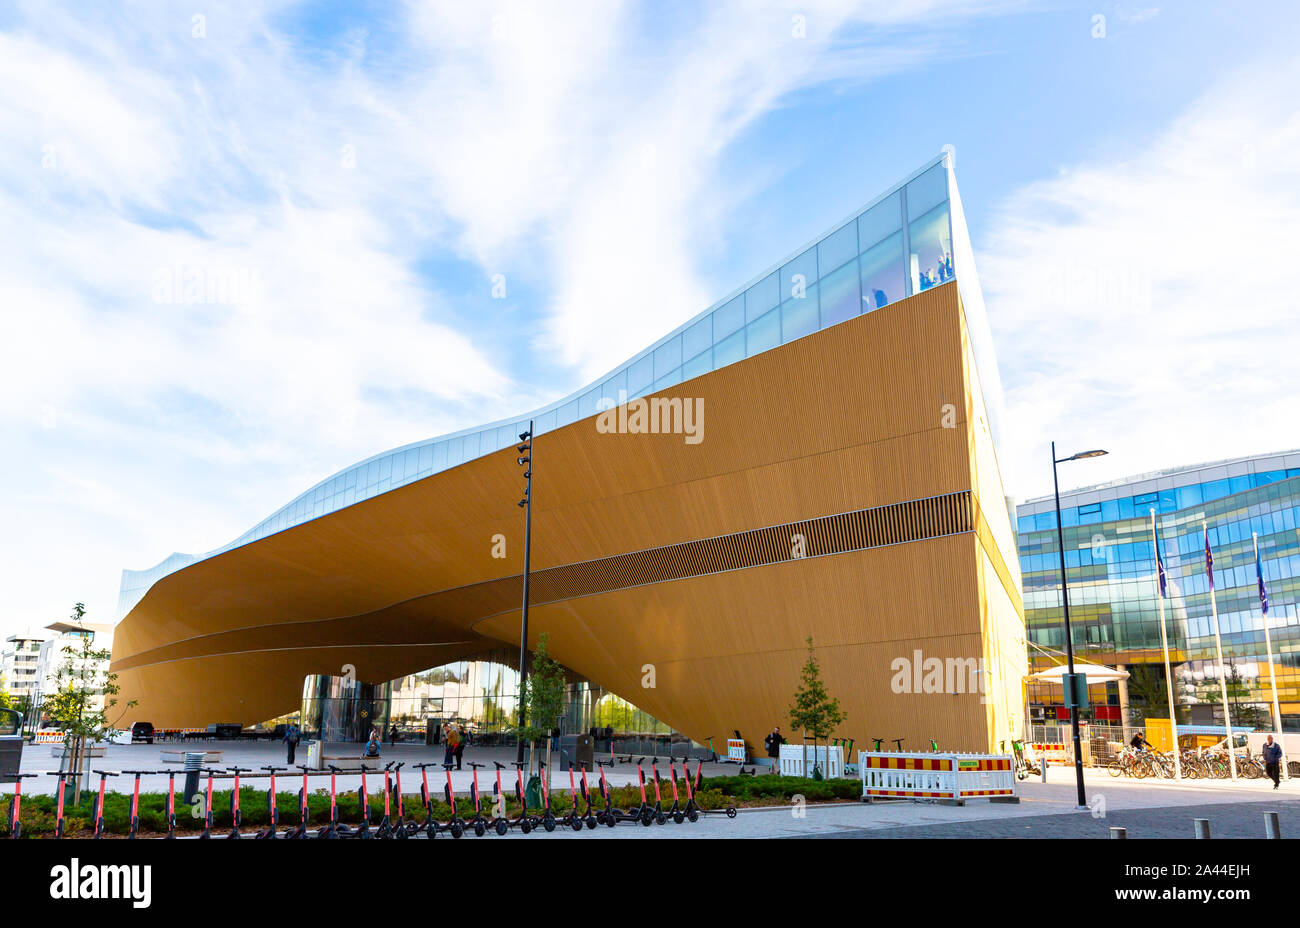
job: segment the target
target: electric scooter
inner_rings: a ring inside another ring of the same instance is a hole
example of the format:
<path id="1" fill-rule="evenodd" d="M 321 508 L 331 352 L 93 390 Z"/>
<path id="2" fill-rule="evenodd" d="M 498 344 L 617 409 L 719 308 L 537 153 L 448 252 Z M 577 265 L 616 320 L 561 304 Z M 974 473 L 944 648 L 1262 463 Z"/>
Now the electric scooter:
<path id="1" fill-rule="evenodd" d="M 383 789 L 384 809 L 383 816 L 376 831 L 375 838 L 380 839 L 388 839 L 396 837 L 395 830 L 390 820 L 391 809 L 389 772 L 395 762 L 391 761 L 383 767 Z"/>
<path id="2" fill-rule="evenodd" d="M 421 763 L 413 766 L 421 771 L 422 779 L 420 794 L 422 803 L 426 811 L 426 819 L 424 823 L 412 825 L 416 831 L 424 831 L 428 839 L 432 839 L 436 836 L 439 826 L 433 816 L 432 807 L 432 799 L 427 780 L 427 768 L 433 766 L 439 766 L 435 763 Z"/>
<path id="3" fill-rule="evenodd" d="M 57 790 L 56 817 L 54 839 L 63 838 L 65 820 L 64 816 L 66 784 L 68 778 L 77 776 L 74 771 L 59 771 L 47 773 L 59 778 Z"/>
<path id="4" fill-rule="evenodd" d="M 342 837 L 346 826 L 340 824 L 337 804 L 336 783 L 340 768 L 333 765 L 328 765 L 331 774 L 330 785 L 330 802 L 329 821 L 318 830 L 317 837 L 323 839 L 338 839 Z M 304 791 L 306 786 L 306 773 L 304 769 Z"/>
<path id="5" fill-rule="evenodd" d="M 123 774 L 132 774 L 134 778 L 129 825 L 128 839 L 135 839 L 138 833 L 139 823 L 139 803 L 140 779 L 142 774 L 151 773 L 155 771 L 131 770 L 123 770 Z"/>
<path id="6" fill-rule="evenodd" d="M 304 840 L 308 837 L 309 804 L 308 799 L 308 775 L 311 768 L 305 765 L 295 765 L 303 773 L 302 782 L 299 792 L 299 810 L 300 820 L 297 827 L 286 832 L 284 837 L 289 839 Z"/>
<path id="7" fill-rule="evenodd" d="M 91 771 L 100 775 L 100 783 L 95 805 L 94 816 L 93 838 L 98 839 L 102 837 L 104 830 L 104 802 L 106 790 L 106 782 L 108 777 L 120 775 L 117 772 L 102 770 Z"/>
<path id="8" fill-rule="evenodd" d="M 227 835 L 227 839 L 239 839 L 244 836 L 238 829 L 242 822 L 242 814 L 240 808 L 240 772 L 252 772 L 252 768 L 242 768 L 235 766 L 230 769 L 234 776 L 231 805 L 232 815 L 232 831 Z"/>
<path id="9" fill-rule="evenodd" d="M 494 792 L 494 796 L 496 807 L 496 815 L 490 824 L 499 836 L 504 836 L 508 833 L 511 823 L 506 813 L 506 803 L 500 775 L 505 766 L 499 762 L 494 762 L 496 777 Z"/>
<path id="10" fill-rule="evenodd" d="M 481 797 L 478 779 L 478 769 L 487 765 L 470 762 L 469 765 L 472 769 L 472 780 L 471 793 L 474 806 L 474 815 L 464 824 L 472 828 L 476 837 L 483 837 L 490 823 L 488 819 L 481 813 Z"/>
<path id="11" fill-rule="evenodd" d="M 213 777 L 215 770 L 214 768 L 208 768 L 207 784 L 204 805 L 204 826 L 203 830 L 199 836 L 200 839 L 212 839 L 211 831 L 213 823 Z"/>
<path id="12" fill-rule="evenodd" d="M 394 838 L 403 839 L 414 836 L 420 830 L 418 825 L 412 820 L 407 820 L 405 816 L 405 808 L 401 785 L 400 770 L 406 762 L 397 762 L 394 766 L 394 796 L 396 811 L 396 820 L 394 826 Z"/>
<path id="13" fill-rule="evenodd" d="M 453 838 L 459 839 L 464 834 L 465 822 L 458 817 L 456 810 L 455 795 L 452 783 L 451 773 L 454 768 L 454 764 L 442 764 L 446 772 L 446 780 L 445 795 L 450 808 L 450 818 L 444 827 L 451 833 Z"/>
<path id="14" fill-rule="evenodd" d="M 676 780 L 675 761 L 670 755 L 670 782 L 672 786 L 673 798 L 673 805 L 666 811 L 666 815 L 670 816 L 675 823 L 681 825 L 685 819 L 685 812 L 681 807 Z"/>
<path id="15" fill-rule="evenodd" d="M 522 776 L 522 771 L 527 762 L 517 761 L 513 763 L 517 772 L 516 796 L 520 804 L 520 816 L 510 824 L 514 827 L 518 827 L 522 834 L 529 834 L 538 824 L 537 819 L 528 815 L 526 793 Z"/>
<path id="16" fill-rule="evenodd" d="M 652 757 L 652 775 L 654 783 L 656 802 L 652 813 L 653 819 L 657 825 L 664 825 L 666 821 L 666 816 L 662 806 L 662 800 L 660 788 L 659 777 L 657 770 L 657 757 Z"/>
<path id="17" fill-rule="evenodd" d="M 166 838 L 173 839 L 177 838 L 176 831 L 177 824 L 175 810 L 175 769 L 168 769 L 167 773 L 169 778 L 167 799 L 165 809 L 165 819 L 168 831 Z"/>
<path id="18" fill-rule="evenodd" d="M 9 810 L 9 835 L 12 840 L 21 837 L 20 809 L 21 805 L 21 779 L 39 776 L 37 774 L 14 774 L 14 791 Z"/>
<path id="19" fill-rule="evenodd" d="M 586 807 L 583 816 L 583 821 L 589 830 L 593 830 L 597 827 L 599 823 L 596 816 L 593 811 L 592 799 L 589 789 L 585 763 L 580 764 L 582 793 L 586 803 Z"/>
<path id="20" fill-rule="evenodd" d="M 579 800 L 574 773 L 573 765 L 570 761 L 568 766 L 571 788 L 571 811 L 561 819 L 562 823 L 567 825 L 574 831 L 581 831 L 583 827 L 583 820 L 579 808 Z"/>
<path id="21" fill-rule="evenodd" d="M 616 826 L 622 817 L 622 811 L 612 806 L 612 793 L 606 777 L 605 768 L 613 765 L 613 761 L 603 762 L 597 762 L 600 769 L 600 791 L 605 803 L 604 809 L 597 814 L 597 821 L 611 827 Z"/>
<path id="22" fill-rule="evenodd" d="M 701 778 L 702 760 L 697 763 L 697 768 L 693 783 L 689 778 L 687 782 L 689 799 L 686 807 L 688 819 L 695 822 L 699 815 L 709 815 L 724 814 L 729 818 L 735 819 L 738 810 L 733 806 L 729 806 L 724 809 L 714 809 L 708 810 L 701 808 L 695 799 L 695 795 L 699 790 L 702 782 Z M 696 818 L 690 817 L 693 810 L 696 814 Z"/>
<path id="23" fill-rule="evenodd" d="M 628 819 L 638 821 L 645 826 L 649 826 L 654 818 L 653 811 L 647 801 L 645 780 L 643 767 L 644 757 L 637 760 L 637 768 L 641 801 L 639 806 L 634 810 L 629 810 Z"/>
<path id="24" fill-rule="evenodd" d="M 354 829 L 341 828 L 343 836 L 361 839 L 370 839 L 374 837 L 370 829 L 370 812 L 367 781 L 367 772 L 373 768 L 360 763 L 361 777 L 361 785 L 358 790 L 359 808 L 361 819 L 360 824 Z"/>
<path id="25" fill-rule="evenodd" d="M 270 784 L 267 792 L 268 826 L 265 830 L 256 832 L 254 836 L 257 839 L 277 839 L 278 835 L 278 808 L 275 781 L 276 771 L 289 769 L 287 767 L 271 766 L 264 766 L 260 768 L 269 772 Z"/>
<path id="26" fill-rule="evenodd" d="M 557 825 L 557 820 L 552 811 L 549 790 L 549 773 L 545 763 L 539 761 L 539 765 L 543 795 L 543 813 L 540 819 L 541 826 L 549 833 L 554 831 Z"/>

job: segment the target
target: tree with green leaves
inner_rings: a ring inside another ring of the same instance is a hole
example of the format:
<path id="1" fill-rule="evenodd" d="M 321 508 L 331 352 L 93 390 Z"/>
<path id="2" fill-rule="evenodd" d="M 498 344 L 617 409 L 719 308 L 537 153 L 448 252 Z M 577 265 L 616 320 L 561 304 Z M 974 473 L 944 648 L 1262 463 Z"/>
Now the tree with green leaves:
<path id="1" fill-rule="evenodd" d="M 107 670 L 112 651 L 93 647 L 93 632 L 86 629 L 77 636 L 77 644 L 67 644 L 62 650 L 64 659 L 56 673 L 54 691 L 45 697 L 41 709 L 64 734 L 64 752 L 68 770 L 77 772 L 73 803 L 79 802 L 82 770 L 85 765 L 87 744 L 106 740 L 114 728 L 107 715 L 117 706 L 116 696 L 121 689 L 116 683 L 117 675 Z M 76 603 L 70 620 L 84 628 L 85 609 L 83 603 Z M 126 709 L 137 704 L 131 700 L 114 721 L 119 721 Z"/>
<path id="2" fill-rule="evenodd" d="M 810 635 L 806 640 L 808 648 L 807 659 L 801 671 L 801 682 L 788 713 L 791 725 L 796 730 L 803 730 L 806 739 L 808 734 L 812 734 L 815 760 L 818 740 L 828 740 L 834 731 L 847 717 L 838 700 L 830 695 L 821 676 L 820 666 L 815 656 L 813 639 Z M 820 780 L 820 767 L 815 762 L 813 777 Z M 807 771 L 806 753 L 804 770 Z"/>
<path id="3" fill-rule="evenodd" d="M 565 707 L 566 683 L 564 668 L 548 654 L 548 635 L 544 633 L 539 638 L 538 647 L 530 659 L 528 676 L 523 688 L 522 701 L 525 711 L 525 726 L 515 726 L 518 737 L 526 741 L 533 750 L 541 739 L 546 738 L 546 758 L 549 769 L 551 750 L 551 733 L 558 724 Z"/>

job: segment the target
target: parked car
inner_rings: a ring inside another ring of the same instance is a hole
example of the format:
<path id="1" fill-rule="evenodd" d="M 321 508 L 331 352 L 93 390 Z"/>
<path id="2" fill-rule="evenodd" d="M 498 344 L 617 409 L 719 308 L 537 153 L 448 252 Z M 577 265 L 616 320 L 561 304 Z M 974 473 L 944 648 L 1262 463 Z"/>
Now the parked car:
<path id="1" fill-rule="evenodd" d="M 131 732 L 131 743 L 142 742 L 149 744 L 153 744 L 154 740 L 154 726 L 148 722 L 137 722 L 132 725 Z"/>

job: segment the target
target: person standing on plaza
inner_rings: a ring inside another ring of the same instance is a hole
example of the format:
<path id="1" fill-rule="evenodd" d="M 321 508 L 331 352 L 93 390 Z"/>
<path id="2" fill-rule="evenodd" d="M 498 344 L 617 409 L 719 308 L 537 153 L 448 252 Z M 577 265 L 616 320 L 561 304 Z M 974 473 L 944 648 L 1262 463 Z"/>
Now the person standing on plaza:
<path id="1" fill-rule="evenodd" d="M 765 745 L 768 756 L 772 761 L 772 773 L 779 773 L 779 768 L 780 746 L 787 741 L 781 734 L 779 725 L 765 738 Z"/>
<path id="2" fill-rule="evenodd" d="M 1275 743 L 1271 733 L 1263 746 L 1262 753 L 1267 775 L 1274 783 L 1274 789 L 1278 789 L 1280 785 L 1280 765 L 1282 758 L 1282 751 L 1281 746 Z"/>
<path id="3" fill-rule="evenodd" d="M 464 749 L 465 751 L 467 737 L 464 728 L 458 727 L 456 731 L 457 743 L 454 752 L 457 771 L 462 768 Z"/>
<path id="4" fill-rule="evenodd" d="M 447 724 L 444 739 L 445 748 L 444 765 L 450 765 L 456 761 L 457 757 L 457 749 L 460 743 L 459 733 L 454 725 Z"/>
<path id="5" fill-rule="evenodd" d="M 290 723 L 286 730 L 283 739 L 287 748 L 287 764 L 294 765 L 296 749 L 301 737 L 299 728 L 295 723 Z"/>

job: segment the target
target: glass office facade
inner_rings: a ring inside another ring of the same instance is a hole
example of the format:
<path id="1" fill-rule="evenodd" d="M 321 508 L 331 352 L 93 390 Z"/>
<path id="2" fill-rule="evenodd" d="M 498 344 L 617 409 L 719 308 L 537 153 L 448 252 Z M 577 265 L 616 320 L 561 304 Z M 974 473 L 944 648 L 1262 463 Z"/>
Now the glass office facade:
<path id="1" fill-rule="evenodd" d="M 149 570 L 123 572 L 118 618 L 126 615 L 158 579 L 193 563 L 515 444 L 531 419 L 539 435 L 597 414 L 602 408 L 665 389 L 952 280 L 961 262 L 971 262 L 950 156 L 945 153 L 785 260 L 757 277 L 597 381 L 532 413 L 384 452 L 324 480 L 232 542 L 204 555 L 175 554 Z M 982 303 L 972 272 L 962 293 L 992 421 L 1001 402 Z"/>
<path id="2" fill-rule="evenodd" d="M 1300 453 L 1292 452 L 1186 468 L 1062 494 L 1061 507 L 1075 659 L 1135 669 L 1147 665 L 1143 685 L 1162 695 L 1164 675 L 1151 520 L 1153 509 L 1170 586 L 1165 615 L 1180 721 L 1222 722 L 1219 680 L 1221 671 L 1230 683 L 1230 706 L 1235 723 L 1269 725 L 1272 688 L 1255 569 L 1252 535 L 1256 535 L 1270 603 L 1268 619 L 1284 727 L 1300 729 L 1300 460 Z M 1017 507 L 1017 527 L 1031 663 L 1036 670 L 1058 662 L 1065 645 L 1060 589 L 1059 556 L 1053 498 L 1047 497 Z M 1031 713 L 1048 721 L 1064 715 L 1060 687 L 1030 686 Z M 1093 720 L 1121 722 L 1121 686 L 1092 689 Z M 1223 656 L 1222 671 L 1216 654 L 1209 585 L 1205 572 L 1203 523 L 1208 524 Z M 1135 680 L 1125 685 L 1130 701 Z"/>

